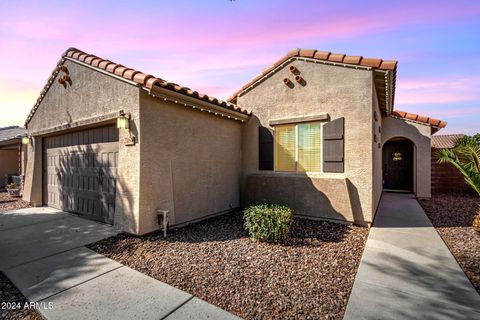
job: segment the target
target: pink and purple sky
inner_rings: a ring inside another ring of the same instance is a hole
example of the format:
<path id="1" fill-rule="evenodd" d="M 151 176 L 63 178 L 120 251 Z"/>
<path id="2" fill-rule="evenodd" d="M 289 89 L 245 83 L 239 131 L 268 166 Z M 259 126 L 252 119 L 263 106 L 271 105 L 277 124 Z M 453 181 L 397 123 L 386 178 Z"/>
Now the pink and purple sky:
<path id="1" fill-rule="evenodd" d="M 348 54 L 399 60 L 395 109 L 437 117 L 450 123 L 440 133 L 480 133 L 480 0 L 393 1 L 343 1 L 297 0 L 255 1 L 251 0 L 145 1 L 0 1 L 0 126 L 22 124 L 61 55 L 67 48 L 73 47 L 212 95 L 224 99 L 265 68 L 294 48 L 310 48 Z"/>

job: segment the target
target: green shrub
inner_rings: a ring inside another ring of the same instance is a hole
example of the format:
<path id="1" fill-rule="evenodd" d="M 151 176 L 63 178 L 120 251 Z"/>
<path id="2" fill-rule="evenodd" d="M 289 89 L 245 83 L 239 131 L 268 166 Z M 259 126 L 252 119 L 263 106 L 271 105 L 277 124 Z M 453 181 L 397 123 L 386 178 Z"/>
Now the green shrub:
<path id="1" fill-rule="evenodd" d="M 250 236 L 253 240 L 271 242 L 276 243 L 284 241 L 288 238 L 293 212 L 289 207 L 280 205 L 261 204 L 259 205 L 251 206 L 245 209 L 243 213 L 245 222 L 244 225 Z"/>

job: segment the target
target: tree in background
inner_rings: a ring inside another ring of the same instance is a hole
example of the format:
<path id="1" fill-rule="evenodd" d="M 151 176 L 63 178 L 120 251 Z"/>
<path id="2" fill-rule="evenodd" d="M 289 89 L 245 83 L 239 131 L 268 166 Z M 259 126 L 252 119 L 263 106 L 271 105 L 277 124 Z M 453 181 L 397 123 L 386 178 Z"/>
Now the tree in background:
<path id="1" fill-rule="evenodd" d="M 450 163 L 456 167 L 463 175 L 467 184 L 471 186 L 477 193 L 480 197 L 480 133 L 472 136 L 465 136 L 457 140 L 455 147 L 450 149 L 442 149 L 437 152 L 437 156 L 439 163 Z M 476 230 L 480 232 L 480 207 L 479 211 L 474 219 L 473 226 Z"/>

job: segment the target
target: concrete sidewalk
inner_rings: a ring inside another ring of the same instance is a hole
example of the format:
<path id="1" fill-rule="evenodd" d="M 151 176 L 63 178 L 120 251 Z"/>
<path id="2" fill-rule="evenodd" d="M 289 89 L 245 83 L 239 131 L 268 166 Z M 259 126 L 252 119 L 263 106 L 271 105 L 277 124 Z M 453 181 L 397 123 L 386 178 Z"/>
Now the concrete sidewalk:
<path id="1" fill-rule="evenodd" d="M 384 193 L 360 263 L 344 319 L 480 319 L 480 297 L 436 231 L 413 195 L 407 194 Z"/>
<path id="2" fill-rule="evenodd" d="M 47 319 L 224 319 L 239 319 L 236 316 L 196 298 L 189 294 L 129 268 L 91 250 L 83 246 L 116 234 L 111 226 L 84 219 L 58 210 L 47 208 L 28 208 L 0 214 L 0 269 L 31 302 L 37 302 L 44 307 L 38 311 Z"/>

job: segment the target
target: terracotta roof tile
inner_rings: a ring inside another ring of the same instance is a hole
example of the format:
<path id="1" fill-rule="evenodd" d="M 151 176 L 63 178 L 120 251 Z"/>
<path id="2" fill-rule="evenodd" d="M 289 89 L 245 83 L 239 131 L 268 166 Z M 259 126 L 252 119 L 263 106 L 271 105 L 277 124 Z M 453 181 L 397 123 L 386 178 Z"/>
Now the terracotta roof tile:
<path id="1" fill-rule="evenodd" d="M 128 68 L 124 66 L 119 66 L 119 67 L 115 69 L 114 73 L 119 76 L 123 76 L 124 73 L 127 69 L 128 71 Z"/>
<path id="2" fill-rule="evenodd" d="M 89 64 L 95 67 L 98 67 L 99 63 L 101 63 L 103 60 L 102 59 L 97 57 L 98 58 L 93 59 L 91 63 Z"/>
<path id="3" fill-rule="evenodd" d="M 357 65 L 360 64 L 361 60 L 362 60 L 362 56 L 345 56 L 343 60 L 343 63 L 349 64 L 353 64 Z"/>
<path id="4" fill-rule="evenodd" d="M 380 69 L 389 70 L 395 70 L 395 69 L 397 65 L 397 61 L 393 60 L 383 60 L 380 66 Z"/>
<path id="5" fill-rule="evenodd" d="M 109 64 L 105 70 L 112 73 L 115 73 L 115 69 L 121 65 L 119 65 L 114 63 L 110 63 L 112 64 Z"/>
<path id="6" fill-rule="evenodd" d="M 100 69 L 104 69 L 105 70 L 107 66 L 107 65 L 111 63 L 109 60 L 102 60 L 98 65 L 98 66 Z"/>
<path id="7" fill-rule="evenodd" d="M 311 49 L 301 49 L 299 52 L 299 56 L 305 57 L 312 58 L 314 57 L 317 50 Z"/>
<path id="8" fill-rule="evenodd" d="M 97 58 L 95 55 L 89 55 L 89 56 L 85 58 L 84 62 L 88 64 L 91 64 L 94 59 Z"/>
<path id="9" fill-rule="evenodd" d="M 299 56 L 297 55 L 299 55 L 300 49 L 294 49 L 292 50 L 287 53 L 287 57 Z"/>
<path id="10" fill-rule="evenodd" d="M 154 85 L 160 83 L 160 79 L 156 78 L 150 78 L 146 81 L 145 85 L 148 89 L 152 89 Z"/>
<path id="11" fill-rule="evenodd" d="M 324 60 L 328 60 L 329 56 L 330 56 L 331 52 L 323 51 L 316 51 L 315 55 L 314 56 L 315 59 Z"/>
<path id="12" fill-rule="evenodd" d="M 334 53 L 336 54 L 330 54 L 329 58 L 328 56 L 328 61 L 338 62 L 342 62 L 345 56 L 345 54 L 338 54 Z"/>
<path id="13" fill-rule="evenodd" d="M 84 62 L 85 58 L 88 57 L 88 54 L 82 53 L 84 54 L 81 54 L 78 58 L 78 60 Z"/>
<path id="14" fill-rule="evenodd" d="M 74 59 L 77 59 L 78 61 L 80 54 L 81 56 L 82 52 L 78 52 L 78 50 L 76 53 L 75 51 L 71 57 Z"/>
<path id="15" fill-rule="evenodd" d="M 133 78 L 133 81 L 143 85 L 145 85 L 147 80 L 151 78 L 154 78 L 154 76 L 148 74 L 140 73 L 142 72 L 135 74 Z"/>
<path id="16" fill-rule="evenodd" d="M 82 62 L 97 68 L 105 70 L 108 72 L 124 78 L 128 80 L 132 80 L 150 90 L 157 86 L 163 87 L 163 88 L 181 93 L 194 98 L 210 102 L 217 105 L 246 115 L 250 115 L 250 112 L 237 106 L 230 102 L 223 101 L 207 95 L 201 94 L 186 87 L 181 86 L 177 84 L 168 82 L 160 78 L 157 78 L 149 74 L 146 74 L 136 70 L 128 68 L 122 65 L 86 53 L 74 48 L 69 48 L 62 56 L 56 67 L 53 71 L 48 81 L 30 112 L 26 120 L 25 125 L 27 125 L 40 104 L 45 94 L 50 87 L 58 73 L 59 68 L 63 66 L 66 57 Z"/>
<path id="17" fill-rule="evenodd" d="M 391 115 L 397 117 L 406 119 L 430 125 L 439 129 L 444 128 L 447 124 L 447 122 L 437 119 L 431 118 L 424 116 L 416 114 L 406 112 L 397 110 L 394 110 Z"/>
<path id="18" fill-rule="evenodd" d="M 375 68 L 380 68 L 381 65 L 383 60 L 382 59 L 372 58 L 363 58 L 360 63 L 361 65 L 366 66 L 372 67 Z"/>
<path id="19" fill-rule="evenodd" d="M 137 74 L 141 72 L 133 69 L 129 69 L 124 72 L 123 77 L 129 80 L 133 80 L 133 77 Z"/>

